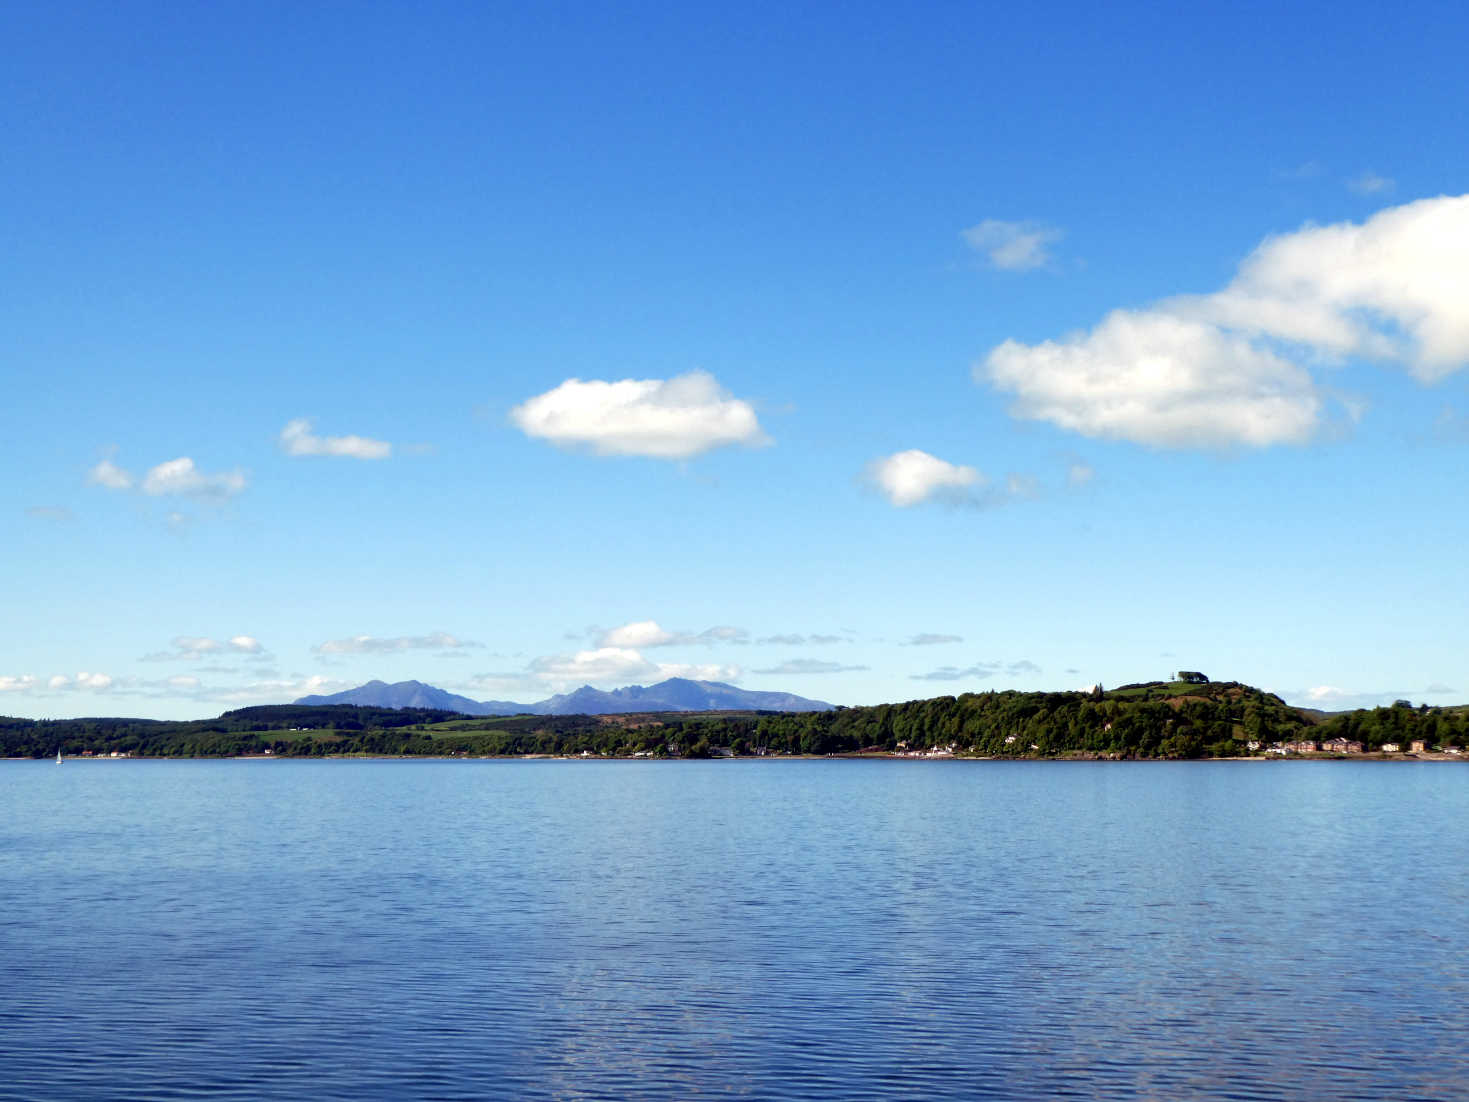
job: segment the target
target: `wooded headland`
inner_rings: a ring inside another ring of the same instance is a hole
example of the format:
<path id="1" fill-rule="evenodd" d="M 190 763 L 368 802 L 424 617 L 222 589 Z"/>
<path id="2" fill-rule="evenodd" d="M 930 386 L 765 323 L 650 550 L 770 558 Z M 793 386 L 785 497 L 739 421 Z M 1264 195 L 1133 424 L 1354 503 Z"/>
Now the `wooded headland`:
<path id="1" fill-rule="evenodd" d="M 1469 707 L 1414 707 L 1404 700 L 1387 707 L 1328 714 L 1292 707 L 1274 695 L 1237 682 L 1182 681 L 1141 683 L 1088 692 L 985 692 L 809 713 L 722 712 L 490 717 L 472 717 L 441 710 L 289 705 L 248 707 L 196 722 L 97 718 L 58 720 L 0 718 L 0 757 L 33 757 L 183 757 L 388 755 L 393 756 L 521 756 L 674 757 L 816 755 L 871 753 L 1026 758 L 1084 757 L 1135 759 L 1223 758 L 1261 755 L 1275 748 L 1360 744 L 1358 752 L 1406 751 L 1415 743 L 1452 752 L 1469 742 Z"/>

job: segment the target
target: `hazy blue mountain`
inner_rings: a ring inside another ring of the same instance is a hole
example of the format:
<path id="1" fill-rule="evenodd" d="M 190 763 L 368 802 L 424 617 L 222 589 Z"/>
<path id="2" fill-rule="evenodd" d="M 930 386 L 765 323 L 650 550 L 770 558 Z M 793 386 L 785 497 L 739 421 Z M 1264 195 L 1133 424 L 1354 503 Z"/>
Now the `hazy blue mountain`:
<path id="1" fill-rule="evenodd" d="M 832 704 L 782 692 L 744 690 L 722 683 L 675 678 L 650 686 L 629 686 L 609 691 L 597 690 L 588 686 L 532 704 L 503 701 L 477 701 L 413 680 L 390 685 L 378 680 L 336 694 L 304 696 L 293 703 L 300 705 L 351 704 L 395 708 L 429 708 L 448 709 L 471 715 L 541 714 L 545 715 L 604 714 L 655 711 L 761 710 L 798 712 L 831 710 Z"/>
<path id="2" fill-rule="evenodd" d="M 376 679 L 361 686 L 335 694 L 306 696 L 292 702 L 299 705 L 318 705 L 349 704 L 393 708 L 426 708 L 451 710 L 471 715 L 512 715 L 529 711 L 529 707 L 511 702 L 481 702 L 413 680 L 388 684 Z"/>
<path id="3" fill-rule="evenodd" d="M 635 685 L 604 692 L 586 685 L 570 694 L 556 695 L 533 706 L 538 714 L 602 714 L 653 711 L 703 711 L 726 710 L 811 711 L 831 711 L 831 704 L 786 693 L 743 690 L 728 684 L 679 678 L 673 678 L 649 687 Z"/>

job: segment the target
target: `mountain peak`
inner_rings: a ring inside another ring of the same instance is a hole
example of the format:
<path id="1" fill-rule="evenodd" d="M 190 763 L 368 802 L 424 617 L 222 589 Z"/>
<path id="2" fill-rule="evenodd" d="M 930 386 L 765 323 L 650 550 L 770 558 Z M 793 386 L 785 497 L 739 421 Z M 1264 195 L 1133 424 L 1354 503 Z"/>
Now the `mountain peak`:
<path id="1" fill-rule="evenodd" d="M 608 691 L 599 690 L 590 685 L 531 704 L 502 701 L 476 701 L 415 680 L 387 684 L 380 680 L 370 681 L 359 687 L 335 694 L 305 696 L 293 702 L 300 705 L 349 704 L 396 708 L 430 708 L 451 710 L 470 715 L 561 714 L 611 714 L 633 712 L 682 711 L 745 711 L 750 710 L 795 712 L 832 710 L 832 704 L 787 693 L 745 690 L 723 683 L 673 677 L 652 686 L 630 685 Z"/>

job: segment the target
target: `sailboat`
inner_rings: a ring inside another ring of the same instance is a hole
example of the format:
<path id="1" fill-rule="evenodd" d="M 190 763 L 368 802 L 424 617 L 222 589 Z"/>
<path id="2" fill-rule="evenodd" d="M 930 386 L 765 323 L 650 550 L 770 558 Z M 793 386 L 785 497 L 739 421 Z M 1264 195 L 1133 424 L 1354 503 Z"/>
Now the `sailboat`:
<path id="1" fill-rule="evenodd" d="M 58 746 L 58 749 L 56 759 L 56 764 L 62 764 L 63 760 L 61 750 Z"/>

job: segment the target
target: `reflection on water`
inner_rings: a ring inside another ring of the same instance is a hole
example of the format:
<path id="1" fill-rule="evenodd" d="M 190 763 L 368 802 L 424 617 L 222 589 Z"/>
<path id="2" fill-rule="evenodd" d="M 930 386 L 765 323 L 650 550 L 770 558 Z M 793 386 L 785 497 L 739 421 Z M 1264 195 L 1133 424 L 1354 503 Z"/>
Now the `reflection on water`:
<path id="1" fill-rule="evenodd" d="M 0 1098 L 678 1098 L 717 1093 L 771 1099 L 1464 1097 L 1469 1091 L 1464 870 L 1469 771 L 1453 765 L 1347 763 L 465 762 L 152 762 L 0 763 L 0 968 Z"/>

